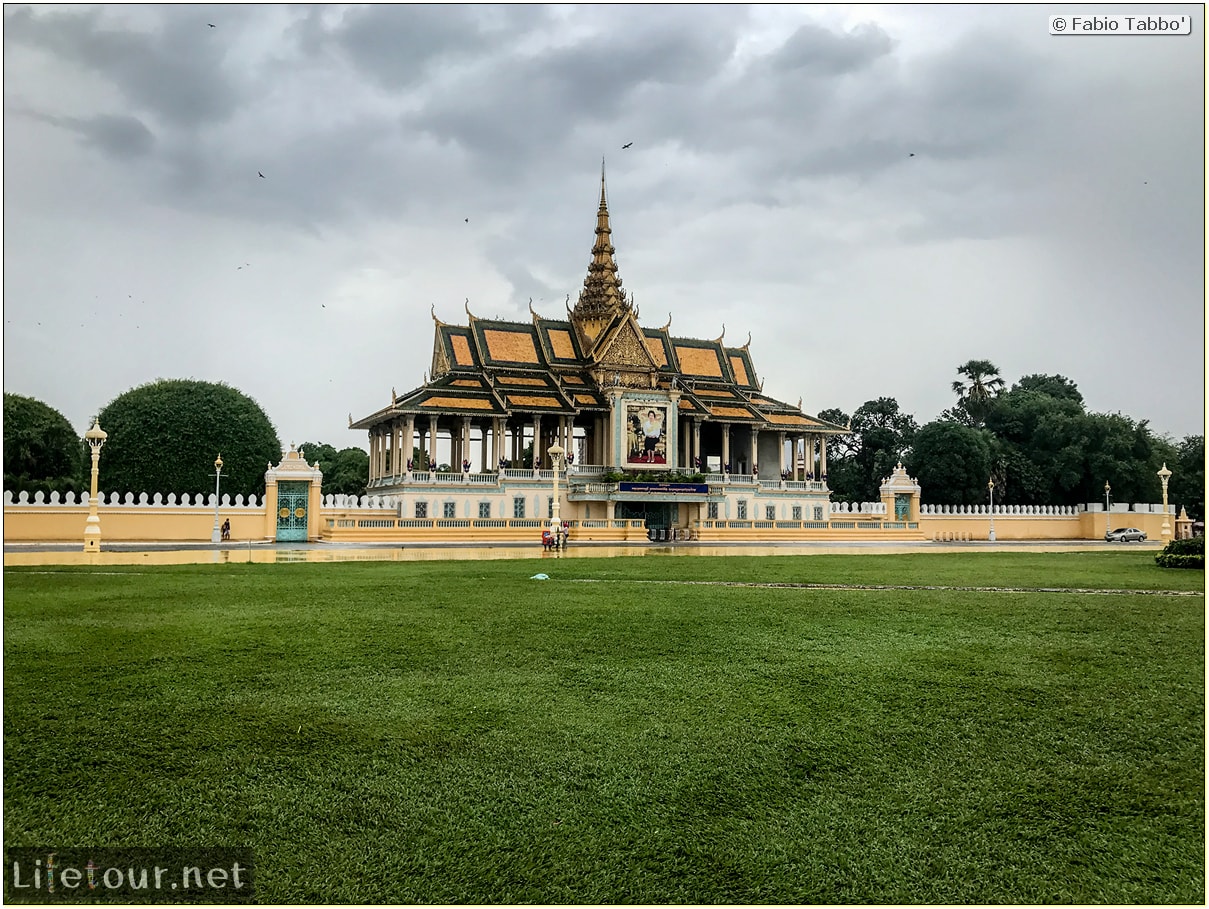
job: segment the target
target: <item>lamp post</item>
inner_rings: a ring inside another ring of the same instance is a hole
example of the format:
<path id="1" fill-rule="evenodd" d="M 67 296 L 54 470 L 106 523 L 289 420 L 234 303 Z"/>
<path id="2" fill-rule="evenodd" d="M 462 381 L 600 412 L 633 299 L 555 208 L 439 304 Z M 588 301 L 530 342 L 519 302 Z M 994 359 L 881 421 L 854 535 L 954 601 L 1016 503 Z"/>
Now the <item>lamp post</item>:
<path id="1" fill-rule="evenodd" d="M 220 455 L 214 461 L 216 482 L 215 503 L 215 515 L 211 541 L 213 543 L 219 543 L 221 538 L 219 506 L 219 496 L 221 473 L 223 462 Z"/>
<path id="2" fill-rule="evenodd" d="M 1111 529 L 1110 508 L 1110 494 L 1111 488 L 1109 483 L 1107 480 L 1104 487 L 1105 491 L 1105 502 L 1106 524 L 1105 532 L 1106 536 Z"/>
<path id="3" fill-rule="evenodd" d="M 99 420 L 94 416 L 94 426 L 85 433 L 85 438 L 91 450 L 91 491 L 89 503 L 89 512 L 84 533 L 84 552 L 99 552 L 101 535 L 98 507 L 98 485 L 100 452 L 107 438 L 107 434 L 99 426 Z"/>
<path id="4" fill-rule="evenodd" d="M 989 541 L 994 542 L 996 538 L 994 526 L 994 508 L 993 501 L 994 483 L 993 478 L 990 478 L 988 484 L 990 500 L 990 520 Z"/>
<path id="5" fill-rule="evenodd" d="M 1161 534 L 1164 544 L 1168 542 L 1171 535 L 1171 530 L 1168 515 L 1168 482 L 1172 473 L 1166 467 L 1165 461 L 1161 470 L 1157 473 L 1162 483 L 1163 503 L 1163 521 L 1161 529 Z"/>
<path id="6" fill-rule="evenodd" d="M 552 514 L 550 524 L 551 533 L 555 536 L 556 542 L 561 529 L 559 491 L 559 470 L 564 454 L 564 449 L 556 443 L 548 449 L 553 471 L 553 491 Z"/>

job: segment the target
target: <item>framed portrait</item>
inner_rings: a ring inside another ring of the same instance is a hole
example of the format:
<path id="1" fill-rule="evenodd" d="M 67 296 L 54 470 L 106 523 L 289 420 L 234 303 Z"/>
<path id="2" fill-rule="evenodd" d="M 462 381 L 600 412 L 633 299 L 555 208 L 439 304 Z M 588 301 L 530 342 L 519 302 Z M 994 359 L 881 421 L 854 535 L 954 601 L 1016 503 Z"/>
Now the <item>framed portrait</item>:
<path id="1" fill-rule="evenodd" d="M 667 439 L 668 409 L 667 404 L 651 403 L 626 403 L 626 436 L 627 446 L 626 461 L 627 465 L 667 465 Z"/>

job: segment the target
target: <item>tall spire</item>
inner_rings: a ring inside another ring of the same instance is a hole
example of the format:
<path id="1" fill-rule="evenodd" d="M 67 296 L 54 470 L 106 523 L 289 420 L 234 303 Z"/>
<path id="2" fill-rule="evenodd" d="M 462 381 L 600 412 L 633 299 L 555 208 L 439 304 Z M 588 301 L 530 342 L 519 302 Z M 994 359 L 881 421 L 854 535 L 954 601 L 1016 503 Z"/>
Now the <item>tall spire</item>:
<path id="1" fill-rule="evenodd" d="M 619 310 L 628 308 L 621 280 L 617 275 L 617 268 L 612 243 L 606 192 L 605 163 L 602 157 L 601 192 L 595 231 L 596 238 L 583 288 L 572 315 L 586 318 L 599 317 L 611 317 Z"/>

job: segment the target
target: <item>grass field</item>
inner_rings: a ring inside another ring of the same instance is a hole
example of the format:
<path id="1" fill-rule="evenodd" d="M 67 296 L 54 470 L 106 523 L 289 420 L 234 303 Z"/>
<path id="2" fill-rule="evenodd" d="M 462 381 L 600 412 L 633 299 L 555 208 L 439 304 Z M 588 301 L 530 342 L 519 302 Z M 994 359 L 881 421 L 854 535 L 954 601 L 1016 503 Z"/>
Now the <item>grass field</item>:
<path id="1" fill-rule="evenodd" d="M 250 565 L 4 571 L 5 845 L 248 846 L 255 851 L 259 901 L 432 903 L 1205 902 L 1204 574 L 1155 568 L 1152 552 L 1118 552 Z M 759 586 L 810 583 L 833 588 Z"/>

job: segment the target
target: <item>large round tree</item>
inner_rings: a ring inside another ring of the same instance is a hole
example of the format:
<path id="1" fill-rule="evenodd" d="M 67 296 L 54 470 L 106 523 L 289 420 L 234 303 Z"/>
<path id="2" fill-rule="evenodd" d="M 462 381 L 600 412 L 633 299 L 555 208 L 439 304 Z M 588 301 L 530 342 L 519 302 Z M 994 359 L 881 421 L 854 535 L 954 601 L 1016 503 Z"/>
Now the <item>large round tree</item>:
<path id="1" fill-rule="evenodd" d="M 83 488 L 80 458 L 82 439 L 62 413 L 39 400 L 5 392 L 3 403 L 4 487 L 14 491 L 76 491 Z"/>
<path id="2" fill-rule="evenodd" d="M 931 504 L 975 505 L 986 503 L 989 496 L 988 489 L 991 467 L 991 447 L 984 431 L 947 421 L 935 421 L 922 427 L 915 433 L 911 452 L 906 459 L 906 470 L 920 483 L 922 500 Z"/>
<path id="3" fill-rule="evenodd" d="M 226 384 L 177 379 L 159 380 L 132 389 L 115 398 L 99 414 L 100 427 L 109 434 L 101 458 L 101 488 L 115 492 L 212 493 L 215 487 L 214 462 L 220 453 L 223 461 L 221 490 L 225 494 L 263 494 L 266 465 L 280 461 L 282 450 L 278 434 L 266 414 L 253 399 Z"/>

